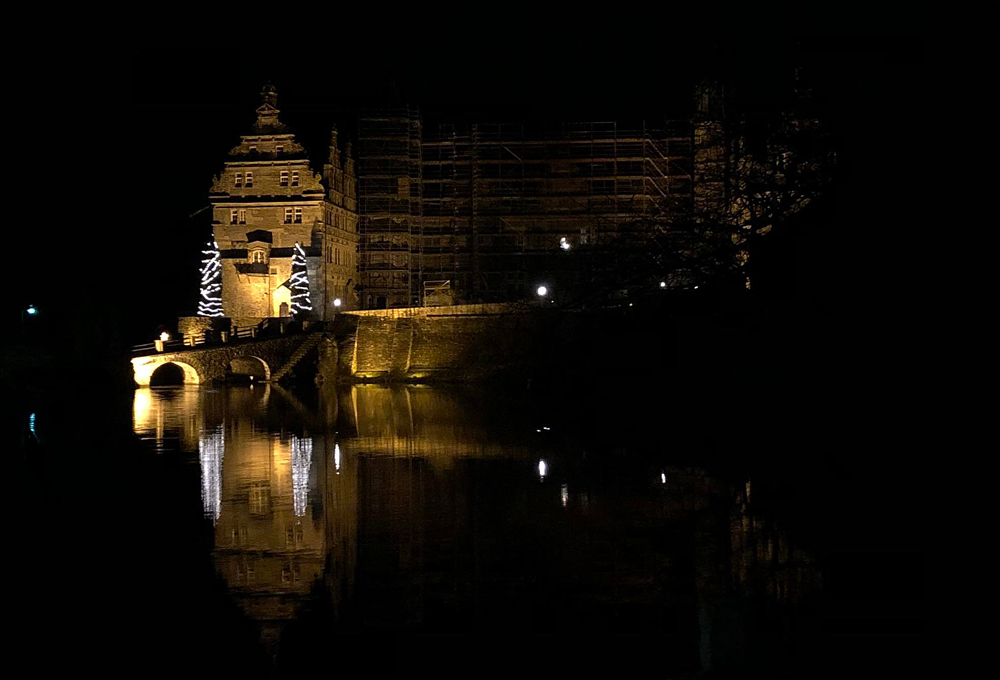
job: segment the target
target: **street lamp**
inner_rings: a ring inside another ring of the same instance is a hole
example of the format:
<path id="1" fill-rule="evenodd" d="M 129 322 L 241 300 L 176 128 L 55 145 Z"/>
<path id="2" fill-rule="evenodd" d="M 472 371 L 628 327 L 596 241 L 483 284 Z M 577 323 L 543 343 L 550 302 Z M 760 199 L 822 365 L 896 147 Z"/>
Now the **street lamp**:
<path id="1" fill-rule="evenodd" d="M 662 289 L 666 287 L 666 283 L 663 281 L 662 280 L 659 284 L 659 287 Z"/>
<path id="2" fill-rule="evenodd" d="M 540 297 L 544 297 L 548 294 L 548 290 L 546 286 L 544 285 L 540 285 L 537 289 L 537 295 Z"/>
<path id="3" fill-rule="evenodd" d="M 159 337 L 160 341 L 165 342 L 169 340 L 170 339 L 170 335 L 167 331 L 162 331 Z"/>
<path id="4" fill-rule="evenodd" d="M 340 298 L 335 298 L 333 301 L 333 305 L 337 308 L 341 307 L 342 302 Z"/>
<path id="5" fill-rule="evenodd" d="M 28 315 L 32 316 L 36 314 L 37 310 L 33 305 L 29 304 L 29 305 L 26 310 L 25 310 Z"/>
<path id="6" fill-rule="evenodd" d="M 568 241 L 566 237 L 560 237 L 560 248 L 565 251 L 567 251 L 571 248 L 571 244 Z"/>

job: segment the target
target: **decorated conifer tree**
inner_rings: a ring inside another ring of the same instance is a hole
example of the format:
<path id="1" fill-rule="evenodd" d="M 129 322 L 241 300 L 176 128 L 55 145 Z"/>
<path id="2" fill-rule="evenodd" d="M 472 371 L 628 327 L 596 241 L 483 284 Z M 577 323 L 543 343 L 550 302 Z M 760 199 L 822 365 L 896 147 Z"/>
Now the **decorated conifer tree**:
<path id="1" fill-rule="evenodd" d="M 210 240 L 202 252 L 206 257 L 202 260 L 200 294 L 198 316 L 217 317 L 223 317 L 221 291 L 222 287 L 220 254 L 217 243 Z"/>
<path id="2" fill-rule="evenodd" d="M 295 243 L 292 261 L 292 273 L 289 283 L 291 294 L 291 314 L 296 315 L 313 310 L 309 293 L 309 286 L 307 266 L 304 249 L 299 243 Z"/>

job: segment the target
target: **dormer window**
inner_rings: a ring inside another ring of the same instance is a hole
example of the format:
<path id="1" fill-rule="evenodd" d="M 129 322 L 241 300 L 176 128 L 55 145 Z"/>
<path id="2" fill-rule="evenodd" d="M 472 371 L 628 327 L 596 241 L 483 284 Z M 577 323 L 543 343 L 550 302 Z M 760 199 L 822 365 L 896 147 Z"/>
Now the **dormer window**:
<path id="1" fill-rule="evenodd" d="M 243 181 L 243 174 L 244 173 L 240 172 L 235 173 L 234 184 L 235 187 L 238 188 L 242 187 Z"/>
<path id="2" fill-rule="evenodd" d="M 289 176 L 288 171 L 280 171 L 280 186 L 288 186 Z"/>
<path id="3" fill-rule="evenodd" d="M 279 154 L 283 152 L 284 147 L 281 145 L 277 145 L 276 148 L 276 152 Z"/>
<path id="4" fill-rule="evenodd" d="M 250 253 L 250 263 L 265 263 L 265 254 L 263 250 L 258 249 L 254 250 Z"/>
<path id="5" fill-rule="evenodd" d="M 253 186 L 253 173 L 248 171 L 245 176 L 245 185 L 248 189 Z"/>
<path id="6" fill-rule="evenodd" d="M 299 175 L 298 171 L 292 171 L 292 186 L 299 186 Z"/>

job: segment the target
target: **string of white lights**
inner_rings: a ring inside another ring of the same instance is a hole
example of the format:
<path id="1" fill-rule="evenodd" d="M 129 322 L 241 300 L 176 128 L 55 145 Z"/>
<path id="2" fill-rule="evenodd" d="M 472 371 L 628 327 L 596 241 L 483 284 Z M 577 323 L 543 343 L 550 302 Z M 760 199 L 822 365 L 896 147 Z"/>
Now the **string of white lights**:
<path id="1" fill-rule="evenodd" d="M 198 312 L 199 316 L 224 317 L 221 294 L 222 287 L 221 280 L 221 268 L 220 253 L 216 242 L 211 241 L 205 244 L 209 247 L 201 252 L 208 257 L 202 260 L 200 298 Z"/>
<path id="2" fill-rule="evenodd" d="M 291 311 L 293 315 L 305 311 L 312 311 L 311 301 L 309 293 L 308 273 L 304 250 L 299 243 L 295 243 L 292 261 L 292 275 L 289 282 L 289 287 L 292 293 L 291 298 Z"/>

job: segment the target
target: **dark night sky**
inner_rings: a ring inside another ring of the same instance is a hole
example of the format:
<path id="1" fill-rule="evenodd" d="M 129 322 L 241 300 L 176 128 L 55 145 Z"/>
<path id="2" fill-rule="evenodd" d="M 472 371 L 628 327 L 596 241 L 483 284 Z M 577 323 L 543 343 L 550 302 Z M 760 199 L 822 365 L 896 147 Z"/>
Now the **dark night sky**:
<path id="1" fill-rule="evenodd" d="M 60 312 L 72 307 L 101 308 L 109 298 L 127 312 L 120 318 L 125 338 L 133 343 L 192 307 L 196 299 L 199 246 L 208 233 L 207 212 L 191 220 L 187 216 L 205 205 L 212 176 L 220 171 L 227 152 L 252 123 L 261 85 L 269 79 L 277 86 L 283 117 L 317 161 L 322 157 L 331 122 L 349 132 L 355 103 L 396 90 L 400 100 L 420 104 L 426 119 L 466 112 L 474 119 L 647 120 L 688 114 L 693 86 L 707 75 L 720 75 L 736 83 L 744 109 L 771 110 L 796 65 L 808 69 L 840 142 L 844 210 L 883 211 L 874 194 L 914 194 L 905 180 L 916 157 L 909 142 L 925 123 L 922 83 L 926 68 L 922 17 L 885 12 L 861 34 L 820 17 L 804 27 L 786 24 L 751 32 L 739 17 L 720 24 L 648 21 L 645 28 L 602 25 L 592 17 L 573 20 L 556 30 L 532 20 L 478 24 L 480 32 L 469 36 L 462 26 L 443 24 L 419 29 L 425 40 L 408 39 L 397 28 L 375 36 L 361 29 L 328 45 L 303 47 L 297 42 L 250 41 L 242 51 L 218 34 L 161 31 L 108 56 L 115 71 L 68 78 L 68 94 L 56 93 L 57 84 L 28 80 L 36 100 L 55 97 L 55 107 L 38 107 L 36 123 L 74 133 L 81 147 L 101 151 L 96 164 L 79 165 L 78 154 L 52 151 L 57 167 L 68 160 L 87 182 L 72 218 L 50 233 L 59 236 L 57 276 L 44 282 L 27 263 L 12 306 L 32 302 Z M 87 284 L 87 294 L 74 284 L 79 267 L 73 233 L 90 233 L 88 262 L 115 257 L 121 277 Z M 861 225 L 852 217 L 835 248 L 858 240 Z M 101 182 L 94 196 L 93 175 L 114 177 L 113 199 L 94 200 L 110 186 Z M 722 27 L 694 37 L 691 25 Z M 877 220 L 867 219 L 865 229 L 875 229 Z"/>

